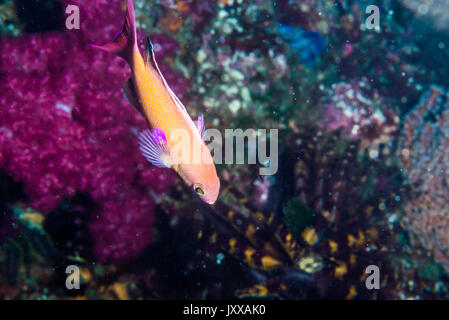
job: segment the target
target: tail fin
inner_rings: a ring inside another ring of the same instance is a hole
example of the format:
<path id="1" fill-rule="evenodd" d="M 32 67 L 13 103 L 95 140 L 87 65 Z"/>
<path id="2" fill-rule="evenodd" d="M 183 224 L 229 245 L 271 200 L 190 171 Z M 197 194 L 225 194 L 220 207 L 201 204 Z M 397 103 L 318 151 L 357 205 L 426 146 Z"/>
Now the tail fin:
<path id="1" fill-rule="evenodd" d="M 110 52 L 112 52 L 121 57 L 126 61 L 130 62 L 134 48 L 136 45 L 136 35 L 135 14 L 132 0 L 127 0 L 127 9 L 125 21 L 124 25 L 120 33 L 118 33 L 112 42 L 106 44 L 101 46 L 92 44 L 89 44 L 90 46 L 104 50 Z"/>

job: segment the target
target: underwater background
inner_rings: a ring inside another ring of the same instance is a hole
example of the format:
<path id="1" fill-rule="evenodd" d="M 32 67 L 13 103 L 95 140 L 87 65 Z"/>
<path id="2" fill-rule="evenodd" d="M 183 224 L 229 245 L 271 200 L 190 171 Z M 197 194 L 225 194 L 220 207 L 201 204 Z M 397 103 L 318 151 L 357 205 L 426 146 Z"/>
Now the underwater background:
<path id="1" fill-rule="evenodd" d="M 245 298 L 291 299 L 449 299 L 449 27 L 449 1 L 443 0 L 253 0 L 134 0 L 141 51 L 145 37 L 150 35 L 162 74 L 194 119 L 203 112 L 207 128 L 279 129 L 279 171 L 273 176 L 260 176 L 258 165 L 216 165 L 222 185 L 219 199 L 212 207 L 201 202 L 171 170 L 153 167 L 140 153 L 136 134 L 147 126 L 144 119 L 125 99 L 121 86 L 131 73 L 125 62 L 111 54 L 90 48 L 85 43 L 107 43 L 123 25 L 126 6 L 122 0 L 0 0 L 0 299 L 222 299 Z M 68 265 L 80 267 L 81 289 L 70 290 L 65 287 Z M 80 10 L 80 29 L 66 29 L 67 5 L 77 5 Z M 368 289 L 365 282 L 369 265 L 380 267 L 380 289 Z M 368 29 L 368 5 L 378 6 L 380 26 Z"/>

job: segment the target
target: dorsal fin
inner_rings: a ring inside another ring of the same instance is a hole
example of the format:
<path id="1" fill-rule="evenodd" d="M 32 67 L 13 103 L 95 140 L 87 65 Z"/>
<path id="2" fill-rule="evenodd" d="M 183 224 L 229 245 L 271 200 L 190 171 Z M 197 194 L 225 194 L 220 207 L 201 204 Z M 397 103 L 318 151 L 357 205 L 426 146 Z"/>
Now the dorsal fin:
<path id="1" fill-rule="evenodd" d="M 145 54 L 144 58 L 145 66 L 149 66 L 149 65 L 156 69 L 158 69 L 157 64 L 155 60 L 154 52 L 152 43 L 149 37 L 147 37 L 146 45 L 145 50 Z"/>
<path id="2" fill-rule="evenodd" d="M 205 136 L 205 129 L 204 118 L 203 114 L 201 114 L 198 116 L 198 120 L 196 122 L 196 126 L 199 133 L 202 139 L 204 140 Z"/>
<path id="3" fill-rule="evenodd" d="M 171 96 L 175 104 L 182 110 L 188 114 L 186 108 L 173 92 L 166 81 L 161 72 L 156 61 L 153 46 L 148 36 L 147 38 L 147 42 L 145 52 L 144 62 L 146 67 L 154 68 L 158 73 L 167 90 Z"/>

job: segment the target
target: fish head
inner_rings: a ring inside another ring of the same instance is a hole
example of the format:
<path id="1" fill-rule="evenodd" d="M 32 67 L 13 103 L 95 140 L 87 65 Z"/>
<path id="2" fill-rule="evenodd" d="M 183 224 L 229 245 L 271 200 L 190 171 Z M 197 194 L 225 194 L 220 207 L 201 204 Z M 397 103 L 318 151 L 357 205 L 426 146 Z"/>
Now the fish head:
<path id="1" fill-rule="evenodd" d="M 179 172 L 181 177 L 187 185 L 191 187 L 192 189 L 201 200 L 209 204 L 215 203 L 219 195 L 220 183 L 214 164 L 210 164 L 206 165 L 204 164 L 200 166 L 196 165 L 185 165 Z"/>
<path id="2" fill-rule="evenodd" d="M 204 180 L 204 182 L 199 182 L 193 183 L 193 189 L 195 193 L 199 196 L 201 200 L 209 204 L 214 204 L 218 198 L 220 186 L 220 182 L 217 176 L 213 177 L 215 178 Z"/>

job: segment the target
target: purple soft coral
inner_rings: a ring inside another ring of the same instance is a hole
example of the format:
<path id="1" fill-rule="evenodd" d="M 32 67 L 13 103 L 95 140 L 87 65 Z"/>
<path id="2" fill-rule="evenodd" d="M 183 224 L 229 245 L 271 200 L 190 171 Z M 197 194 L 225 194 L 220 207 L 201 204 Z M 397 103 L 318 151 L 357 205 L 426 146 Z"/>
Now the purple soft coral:
<path id="1" fill-rule="evenodd" d="M 146 127 L 145 121 L 124 98 L 121 88 L 129 73 L 128 68 L 123 61 L 109 54 L 87 47 L 84 43 L 108 41 L 119 30 L 123 13 L 120 8 L 120 1 L 105 1 L 85 2 L 73 0 L 69 3 L 79 5 L 81 12 L 81 29 L 56 33 L 28 35 L 15 39 L 1 39 L 0 51 L 0 168 L 24 183 L 31 206 L 44 212 L 52 210 L 66 197 L 70 197 L 79 192 L 87 192 L 100 207 L 90 227 L 95 242 L 94 250 L 99 260 L 120 263 L 138 253 L 151 241 L 154 205 L 150 192 L 163 193 L 174 180 L 170 171 L 151 167 L 140 154 L 137 145 L 136 133 Z M 166 36 L 151 37 L 157 45 L 161 69 L 175 92 L 182 95 L 187 83 L 185 79 L 175 74 L 161 61 L 164 51 Z M 175 41 L 168 39 L 168 51 L 172 53 Z"/>
<path id="2" fill-rule="evenodd" d="M 331 131 L 340 130 L 350 139 L 361 139 L 362 144 L 362 148 L 368 147 L 376 150 L 380 143 L 389 143 L 397 133 L 398 128 L 399 118 L 394 112 L 386 107 L 387 103 L 375 90 L 371 90 L 366 80 L 361 80 L 360 82 L 340 83 L 334 84 L 330 90 L 328 95 L 322 98 L 321 104 L 324 115 L 322 123 L 323 128 Z"/>

